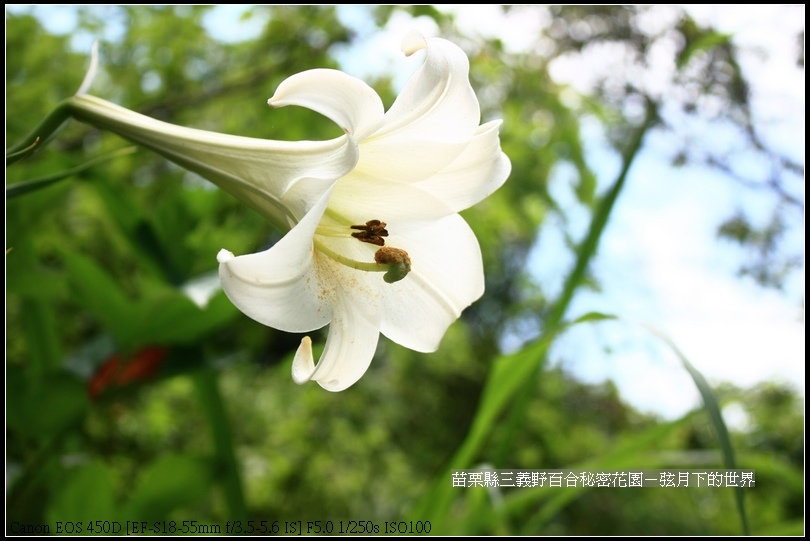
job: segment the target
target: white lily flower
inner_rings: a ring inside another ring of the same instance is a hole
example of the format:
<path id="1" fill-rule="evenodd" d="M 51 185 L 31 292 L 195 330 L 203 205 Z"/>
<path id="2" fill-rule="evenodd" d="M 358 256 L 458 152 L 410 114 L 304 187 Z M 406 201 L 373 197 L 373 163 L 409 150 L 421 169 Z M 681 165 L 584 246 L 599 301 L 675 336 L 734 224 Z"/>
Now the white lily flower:
<path id="1" fill-rule="evenodd" d="M 377 92 L 358 79 L 336 70 L 314 69 L 284 80 L 268 103 L 275 107 L 295 105 L 307 107 L 335 121 L 346 134 L 328 142 L 279 142 L 232 136 L 179 127 L 143 116 L 90 96 L 77 96 L 69 100 L 74 116 L 144 145 L 219 185 L 289 232 L 267 251 L 237 257 L 223 249 L 218 255 L 220 277 L 226 294 L 242 312 L 265 325 L 288 332 L 309 332 L 330 324 L 326 346 L 316 366 L 309 337 L 303 339 L 292 364 L 293 379 L 299 384 L 313 379 L 329 391 L 340 391 L 352 385 L 365 373 L 374 355 L 380 332 L 402 346 L 421 352 L 435 352 L 448 326 L 484 292 L 483 264 L 477 238 L 458 213 L 480 201 L 504 184 L 512 165 L 500 149 L 497 120 L 480 126 L 480 107 L 468 79 L 469 63 L 461 49 L 444 39 L 426 39 L 415 31 L 404 38 L 402 49 L 408 55 L 426 48 L 426 59 L 386 114 Z"/>

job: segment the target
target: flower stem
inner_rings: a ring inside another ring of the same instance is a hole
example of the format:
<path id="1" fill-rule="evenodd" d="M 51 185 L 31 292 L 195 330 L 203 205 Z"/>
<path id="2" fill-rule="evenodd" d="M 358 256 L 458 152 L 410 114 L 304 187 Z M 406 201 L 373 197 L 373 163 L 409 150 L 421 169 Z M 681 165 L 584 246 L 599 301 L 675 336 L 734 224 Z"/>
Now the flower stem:
<path id="1" fill-rule="evenodd" d="M 28 155 L 36 150 L 45 146 L 61 127 L 71 116 L 70 110 L 67 101 L 63 101 L 40 122 L 41 123 L 21 141 L 17 144 L 7 149 L 6 154 L 7 155 L 6 162 L 7 166 Z"/>

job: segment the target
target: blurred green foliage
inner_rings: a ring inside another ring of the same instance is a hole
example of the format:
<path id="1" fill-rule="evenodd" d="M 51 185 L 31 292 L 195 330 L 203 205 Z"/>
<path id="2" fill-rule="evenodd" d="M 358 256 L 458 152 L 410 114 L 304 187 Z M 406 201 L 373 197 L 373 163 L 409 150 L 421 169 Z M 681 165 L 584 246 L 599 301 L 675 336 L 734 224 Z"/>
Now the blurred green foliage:
<path id="1" fill-rule="evenodd" d="M 464 215 L 482 242 L 488 291 L 448 332 L 437 354 L 417 354 L 383 340 L 367 376 L 350 390 L 333 395 L 314 385 L 294 386 L 289 375 L 291 355 L 301 338 L 269 329 L 242 316 L 220 292 L 201 305 L 189 300 L 188 284 L 216 272 L 215 254 L 224 246 L 236 253 L 253 252 L 273 244 L 280 234 L 227 195 L 155 155 L 140 150 L 80 171 L 68 179 L 6 202 L 6 287 L 7 525 L 99 520 L 196 520 L 208 525 L 232 520 L 432 520 L 434 534 L 736 534 L 741 531 L 733 496 L 726 490 L 528 490 L 499 493 L 475 489 L 450 491 L 448 468 L 649 468 L 724 467 L 714 426 L 699 410 L 675 421 L 661 421 L 627 407 L 611 384 L 586 385 L 544 362 L 548 346 L 565 327 L 569 298 L 553 298 L 532 281 L 526 259 L 542 227 L 555 227 L 550 215 L 566 220 L 546 184 L 553 169 L 566 163 L 574 172 L 572 192 L 594 218 L 591 243 L 570 238 L 570 259 L 581 262 L 580 272 L 569 275 L 570 294 L 594 281 L 586 272 L 612 205 L 586 161 L 581 135 L 583 118 L 598 118 L 628 168 L 637 150 L 627 143 L 664 122 L 653 114 L 645 125 L 622 113 L 624 102 L 643 96 L 652 114 L 660 103 L 631 85 L 571 103 L 548 74 L 550 60 L 600 41 L 621 41 L 643 56 L 654 38 L 632 24 L 641 7 L 510 8 L 550 17 L 554 49 L 546 55 L 505 52 L 502 42 L 461 35 L 449 15 L 429 6 L 366 9 L 379 28 L 401 11 L 433 18 L 445 36 L 463 43 L 471 58 L 471 77 L 481 99 L 484 118 L 503 117 L 502 143 L 514 169 L 505 187 Z M 243 15 L 265 22 L 257 38 L 226 44 L 211 37 L 204 21 L 212 6 L 103 6 L 75 8 L 78 34 L 105 35 L 114 28 L 118 37 L 102 43 L 102 69 L 92 93 L 146 114 L 178 124 L 241 135 L 291 140 L 328 138 L 339 134 L 335 126 L 302 107 L 271 110 L 263 105 L 279 83 L 293 73 L 316 67 L 337 67 L 333 46 L 358 39 L 333 7 L 252 7 Z M 739 467 L 757 469 L 757 488 L 746 493 L 748 518 L 754 533 L 803 533 L 803 403 L 792 391 L 771 384 L 751 390 L 720 388 L 720 405 L 737 404 L 747 413 L 748 425 L 731 433 Z M 7 88 L 6 142 L 16 142 L 80 84 L 88 59 L 72 49 L 70 35 L 49 34 L 35 17 L 18 11 L 6 12 Z M 684 80 L 697 57 L 705 76 L 730 66 L 734 77 L 703 78 L 703 92 L 721 95 L 730 111 L 746 111 L 745 86 L 728 37 L 684 17 L 673 29 L 683 41 L 677 58 Z M 70 121 L 50 145 L 6 171 L 8 185 L 65 171 L 126 146 L 123 140 Z M 769 243 L 759 281 L 777 286 L 783 269 L 773 258 L 779 230 L 754 231 L 743 216 L 724 224 L 721 233 L 741 243 Z M 527 346 L 512 356 L 500 354 L 505 335 L 518 336 Z M 370 81 L 389 105 L 395 96 L 389 79 Z M 582 20 L 590 21 L 590 34 L 570 30 Z"/>

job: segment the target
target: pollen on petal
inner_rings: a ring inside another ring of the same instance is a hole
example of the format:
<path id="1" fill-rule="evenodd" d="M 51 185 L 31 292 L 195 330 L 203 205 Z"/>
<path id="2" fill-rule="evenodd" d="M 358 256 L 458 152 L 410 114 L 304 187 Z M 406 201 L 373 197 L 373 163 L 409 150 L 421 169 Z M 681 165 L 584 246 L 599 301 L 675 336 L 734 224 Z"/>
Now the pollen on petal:
<path id="1" fill-rule="evenodd" d="M 217 261 L 220 263 L 224 263 L 234 258 L 235 257 L 233 253 L 225 249 L 222 249 L 218 252 L 217 257 Z"/>

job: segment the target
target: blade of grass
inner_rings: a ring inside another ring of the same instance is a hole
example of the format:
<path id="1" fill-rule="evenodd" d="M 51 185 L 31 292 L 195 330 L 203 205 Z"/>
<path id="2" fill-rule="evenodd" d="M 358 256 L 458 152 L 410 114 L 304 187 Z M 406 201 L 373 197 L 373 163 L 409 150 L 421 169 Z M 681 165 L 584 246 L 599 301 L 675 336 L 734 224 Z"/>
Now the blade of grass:
<path id="1" fill-rule="evenodd" d="M 649 325 L 643 326 L 667 344 L 680 360 L 686 370 L 692 378 L 703 400 L 705 409 L 719 441 L 726 468 L 732 470 L 737 469 L 733 446 L 716 397 L 712 388 L 701 372 L 696 369 L 688 359 L 665 333 Z M 751 535 L 744 500 L 744 490 L 734 490 L 734 495 L 744 535 Z"/>
<path id="2" fill-rule="evenodd" d="M 437 531 L 441 531 L 440 523 L 445 519 L 454 495 L 451 483 L 451 469 L 461 469 L 470 464 L 485 441 L 491 429 L 501 412 L 524 381 L 533 371 L 536 364 L 542 362 L 552 335 L 547 333 L 542 338 L 515 354 L 502 356 L 494 362 L 485 386 L 479 406 L 471 427 L 464 441 L 450 460 L 448 464 L 437 476 L 431 487 L 412 515 L 419 520 L 428 520 L 435 525 Z"/>

